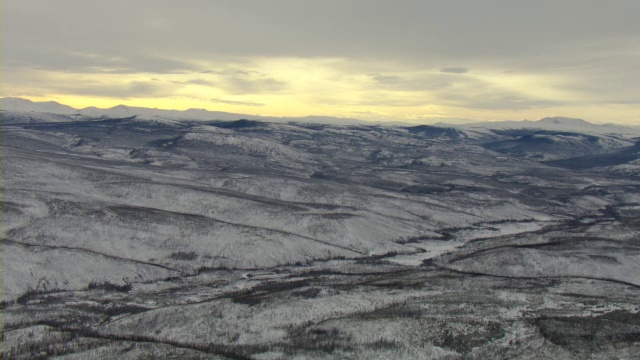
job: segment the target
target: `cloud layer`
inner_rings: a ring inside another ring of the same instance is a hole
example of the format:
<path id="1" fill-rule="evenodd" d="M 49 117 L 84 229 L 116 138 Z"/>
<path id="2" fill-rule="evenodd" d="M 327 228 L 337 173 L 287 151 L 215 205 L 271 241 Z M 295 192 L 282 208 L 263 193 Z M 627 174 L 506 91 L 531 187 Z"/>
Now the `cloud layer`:
<path id="1" fill-rule="evenodd" d="M 231 112 L 259 106 L 265 115 L 345 115 L 358 113 L 379 119 L 421 119 L 446 116 L 486 119 L 522 118 L 559 114 L 571 116 L 607 114 L 595 121 L 640 121 L 640 69 L 640 24 L 637 20 L 640 4 L 636 1 L 610 1 L 579 0 L 522 2 L 518 1 L 330 0 L 216 1 L 194 0 L 188 2 L 156 1 L 6 0 L 2 10 L 2 47 L 3 95 L 35 94 L 81 105 L 93 102 L 111 103 L 125 100 L 134 105 L 173 107 L 214 107 Z"/>

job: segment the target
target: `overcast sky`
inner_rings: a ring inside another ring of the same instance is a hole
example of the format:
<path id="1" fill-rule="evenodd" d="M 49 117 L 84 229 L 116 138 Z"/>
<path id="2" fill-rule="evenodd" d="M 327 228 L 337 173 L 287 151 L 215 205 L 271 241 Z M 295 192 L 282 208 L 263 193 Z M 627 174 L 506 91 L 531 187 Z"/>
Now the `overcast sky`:
<path id="1" fill-rule="evenodd" d="M 128 0 L 3 0 L 2 5 L 2 96 L 21 96 L 34 100 L 54 100 L 77 107 L 93 105 L 107 107 L 119 104 L 177 109 L 194 108 L 276 116 L 326 115 L 380 120 L 431 121 L 453 118 L 481 120 L 532 119 L 555 115 L 584 118 L 596 122 L 640 123 L 640 1 L 544 0 L 529 1 L 331 0 L 182 0 Z"/>

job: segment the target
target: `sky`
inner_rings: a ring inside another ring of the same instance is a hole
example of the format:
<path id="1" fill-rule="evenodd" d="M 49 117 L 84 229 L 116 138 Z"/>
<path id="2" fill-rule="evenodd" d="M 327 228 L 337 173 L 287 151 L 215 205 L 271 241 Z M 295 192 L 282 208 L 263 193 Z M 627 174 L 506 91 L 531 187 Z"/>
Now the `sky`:
<path id="1" fill-rule="evenodd" d="M 127 0 L 3 0 L 1 5 L 0 95 L 22 97 L 37 101 L 56 101 L 79 108 L 88 106 L 109 107 L 120 104 L 168 109 L 194 108 L 270 116 L 335 116 L 369 120 L 425 123 L 441 121 L 537 119 L 548 116 L 578 117 L 594 122 L 610 122 L 640 125 L 640 1 L 546 0 L 465 0 L 432 1 L 428 0 Z"/>

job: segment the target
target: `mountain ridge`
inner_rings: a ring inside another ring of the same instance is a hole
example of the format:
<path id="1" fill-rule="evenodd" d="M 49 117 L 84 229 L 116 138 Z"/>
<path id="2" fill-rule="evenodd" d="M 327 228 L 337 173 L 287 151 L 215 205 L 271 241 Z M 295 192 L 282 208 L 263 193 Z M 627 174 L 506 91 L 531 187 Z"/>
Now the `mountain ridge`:
<path id="1" fill-rule="evenodd" d="M 129 106 L 122 104 L 107 108 L 100 108 L 93 106 L 79 109 L 53 101 L 43 102 L 35 102 L 27 99 L 16 97 L 5 97 L 0 99 L 0 110 L 5 111 L 24 113 L 47 113 L 59 115 L 74 115 L 90 117 L 99 117 L 118 118 L 135 116 L 140 119 L 155 119 L 160 118 L 168 120 L 193 120 L 206 121 L 217 120 L 230 121 L 244 119 L 252 119 L 265 121 L 284 122 L 288 121 L 351 125 L 362 124 L 374 124 L 376 123 L 359 119 L 312 115 L 300 117 L 282 117 L 266 116 L 191 108 L 185 110 L 165 109 Z"/>
<path id="2" fill-rule="evenodd" d="M 387 122 L 370 121 L 354 118 L 345 118 L 311 115 L 300 117 L 279 117 L 227 112 L 193 108 L 182 110 L 138 107 L 121 104 L 108 108 L 99 108 L 94 106 L 78 109 L 55 101 L 37 102 L 17 97 L 5 97 L 0 99 L 0 110 L 5 111 L 24 113 L 46 113 L 60 115 L 73 115 L 87 117 L 121 118 L 135 116 L 139 119 L 148 120 L 186 120 L 209 121 L 214 120 L 231 121 L 243 119 L 249 119 L 276 122 L 286 122 L 317 123 L 337 125 L 374 125 L 378 124 L 394 126 L 414 126 L 423 124 L 398 121 Z M 460 123 L 458 120 L 452 123 L 440 122 L 429 125 L 439 127 L 456 128 L 474 131 L 484 131 L 491 129 L 539 128 L 545 130 L 568 131 L 577 131 L 597 133 L 616 133 L 640 136 L 640 126 L 629 126 L 610 123 L 602 124 L 595 124 L 582 119 L 558 116 L 554 116 L 533 120 L 516 120 Z"/>

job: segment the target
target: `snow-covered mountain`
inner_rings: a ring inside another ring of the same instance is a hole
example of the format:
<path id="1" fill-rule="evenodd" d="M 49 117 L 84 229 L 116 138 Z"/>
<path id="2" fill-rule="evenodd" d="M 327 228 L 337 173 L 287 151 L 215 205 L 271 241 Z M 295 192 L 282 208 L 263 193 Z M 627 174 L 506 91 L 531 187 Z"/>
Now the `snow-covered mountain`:
<path id="1" fill-rule="evenodd" d="M 473 128 L 317 124 L 328 119 L 306 118 L 293 123 L 210 119 L 211 112 L 198 110 L 177 112 L 121 106 L 110 109 L 83 109 L 87 115 L 51 113 L 66 110 L 51 103 L 43 108 L 50 112 L 34 112 L 35 104 L 10 100 L 17 112 L 2 111 L 2 297 L 3 329 L 2 358 L 107 358 L 280 359 L 295 358 L 410 359 L 521 358 L 630 358 L 639 353 L 640 244 L 637 237 L 640 217 L 640 147 L 630 137 L 574 130 L 592 125 L 572 119 L 552 119 L 531 123 L 538 127 Z M 539 127 L 572 127 L 571 131 Z"/>
<path id="2" fill-rule="evenodd" d="M 25 99 L 13 97 L 0 98 L 0 110 L 7 112 L 20 113 L 28 113 L 32 121 L 47 122 L 44 114 L 67 115 L 76 115 L 75 119 L 96 118 L 122 118 L 135 117 L 140 120 L 166 121 L 166 122 L 186 120 L 197 121 L 210 121 L 214 120 L 231 121 L 243 119 L 259 120 L 279 123 L 284 122 L 311 123 L 341 125 L 369 125 L 379 123 L 353 118 L 344 118 L 325 116 L 284 117 L 275 117 L 252 114 L 232 113 L 202 109 L 172 110 L 119 105 L 109 108 L 90 107 L 78 109 L 52 101 L 44 102 L 35 102 Z M 449 123 L 443 122 L 432 125 L 443 128 L 453 128 L 468 130 L 472 133 L 486 133 L 491 130 L 518 129 L 536 129 L 556 131 L 566 131 L 596 134 L 616 134 L 631 137 L 640 136 L 640 126 L 625 126 L 614 124 L 594 124 L 581 119 L 562 117 L 549 117 L 534 121 L 529 120 L 513 121 L 496 121 L 488 122 L 464 123 L 460 120 Z M 384 125 L 397 126 L 409 126 L 410 124 L 402 122 L 385 122 Z M 58 121 L 57 118 L 53 117 L 51 121 Z M 43 114 L 34 116 L 33 114 Z M 478 135 L 468 135 L 473 137 Z"/>
<path id="3" fill-rule="evenodd" d="M 53 115 L 76 115 L 76 119 L 81 118 L 124 118 L 135 117 L 141 120 L 168 121 L 169 122 L 177 120 L 206 121 L 218 120 L 229 121 L 244 119 L 264 120 L 274 122 L 290 122 L 336 124 L 344 125 L 349 124 L 370 124 L 370 122 L 352 118 L 343 118 L 324 116 L 287 117 L 273 117 L 251 114 L 233 113 L 218 111 L 212 111 L 204 109 L 171 110 L 154 108 L 136 107 L 124 105 L 119 105 L 109 108 L 90 107 L 78 109 L 52 101 L 46 102 L 35 102 L 26 99 L 11 97 L 0 98 L 0 110 L 13 113 L 30 114 L 31 121 L 46 122 L 44 114 Z M 33 113 L 42 114 L 34 118 Z M 55 121 L 56 117 L 52 117 L 51 121 Z"/>
<path id="4" fill-rule="evenodd" d="M 243 118 L 261 118 L 263 117 L 253 115 L 232 113 L 216 111 L 210 111 L 203 109 L 171 110 L 152 108 L 138 107 L 134 107 L 123 105 L 118 105 L 113 107 L 104 109 L 105 108 L 89 107 L 78 110 L 79 114 L 90 117 L 125 118 L 134 116 L 141 119 L 156 119 L 179 120 L 197 120 L 201 121 L 220 120 L 237 120 Z"/>
<path id="5" fill-rule="evenodd" d="M 14 97 L 7 97 L 0 99 L 0 110 L 15 112 L 33 112 L 40 113 L 63 114 L 73 114 L 78 113 L 78 110 L 74 108 L 54 101 L 42 102 L 36 102 L 26 99 Z"/>
<path id="6" fill-rule="evenodd" d="M 442 123 L 438 126 L 446 126 L 482 132 L 493 130 L 520 129 L 536 129 L 554 131 L 563 131 L 596 134 L 615 134 L 633 137 L 640 136 L 640 128 L 609 123 L 605 124 L 594 124 L 581 119 L 562 117 L 547 117 L 542 119 L 534 121 L 530 120 L 485 122 L 461 124 L 448 124 Z"/>

